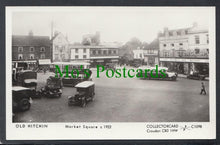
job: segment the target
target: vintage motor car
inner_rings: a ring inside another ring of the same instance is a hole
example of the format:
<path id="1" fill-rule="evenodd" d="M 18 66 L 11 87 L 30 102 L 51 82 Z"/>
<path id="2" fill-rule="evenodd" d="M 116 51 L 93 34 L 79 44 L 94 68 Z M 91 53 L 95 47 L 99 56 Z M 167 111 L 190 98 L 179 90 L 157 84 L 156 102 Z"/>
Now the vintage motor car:
<path id="1" fill-rule="evenodd" d="M 150 72 L 148 70 L 147 74 L 143 73 L 143 76 L 148 76 L 146 77 L 142 77 L 141 79 L 157 80 L 162 80 L 175 81 L 178 75 L 176 72 L 175 72 L 168 71 L 168 68 L 167 67 L 158 67 L 158 77 L 152 77 Z M 145 71 L 145 69 L 149 69 L 151 70 L 156 68 L 154 67 L 140 67 L 138 68 L 143 70 L 144 73 Z M 161 77 L 162 73 L 161 75 L 160 69 L 161 71 L 162 69 L 166 70 L 165 75 L 165 77 Z M 156 74 L 156 72 L 153 72 L 152 75 L 155 76 Z M 140 74 L 139 75 L 140 77 Z"/>
<path id="2" fill-rule="evenodd" d="M 36 96 L 38 96 L 38 98 L 43 97 L 41 96 L 45 97 L 49 97 L 52 98 L 57 97 L 61 97 L 62 93 L 62 83 L 61 78 L 58 78 L 51 76 L 47 79 L 46 86 L 42 88 L 38 91 L 36 92 Z"/>
<path id="3" fill-rule="evenodd" d="M 206 76 L 198 73 L 199 72 L 195 72 L 186 76 L 188 77 L 186 78 L 190 79 L 201 80 L 205 80 Z"/>
<path id="4" fill-rule="evenodd" d="M 13 106 L 13 110 L 17 110 L 24 111 L 29 110 L 31 105 L 32 100 L 31 97 L 35 94 L 35 90 L 32 90 L 32 89 L 19 86 L 13 86 L 12 89 L 12 96 Z"/>
<path id="5" fill-rule="evenodd" d="M 36 91 L 37 83 L 37 72 L 30 70 L 24 70 L 17 72 L 15 77 L 16 83 L 16 85 L 25 87 L 30 88 L 34 88 Z"/>
<path id="6" fill-rule="evenodd" d="M 68 99 L 68 104 L 71 105 L 80 105 L 81 107 L 85 107 L 88 102 L 90 101 L 94 101 L 95 91 L 95 83 L 91 81 L 86 81 L 82 82 L 76 85 L 75 87 L 77 90 L 77 94 L 74 96 L 69 96 Z"/>

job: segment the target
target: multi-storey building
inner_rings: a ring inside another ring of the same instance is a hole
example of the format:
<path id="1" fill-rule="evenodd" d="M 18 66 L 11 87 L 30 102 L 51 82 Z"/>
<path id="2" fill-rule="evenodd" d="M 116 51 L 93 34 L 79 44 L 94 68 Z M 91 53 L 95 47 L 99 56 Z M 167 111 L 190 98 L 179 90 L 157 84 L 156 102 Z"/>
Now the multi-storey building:
<path id="1" fill-rule="evenodd" d="M 148 66 L 152 66 L 159 65 L 159 43 L 158 39 L 155 39 L 155 40 L 151 42 L 147 48 L 144 48 L 143 55 L 144 53 L 144 60 L 145 64 L 150 65 Z"/>
<path id="2" fill-rule="evenodd" d="M 65 62 L 70 60 L 70 54 L 69 43 L 67 39 L 62 33 L 58 32 L 56 32 L 54 36 L 53 36 L 51 40 L 52 46 L 52 61 L 55 62 Z"/>
<path id="3" fill-rule="evenodd" d="M 28 69 L 33 69 L 36 65 L 39 59 L 40 60 L 51 59 L 51 45 L 50 41 L 49 36 L 35 36 L 34 37 L 33 32 L 29 32 L 29 35 L 13 35 L 12 38 L 12 60 L 14 64 L 24 64 L 26 65 L 22 67 L 26 67 Z"/>
<path id="4" fill-rule="evenodd" d="M 192 27 L 188 28 L 172 30 L 168 30 L 168 28 L 165 28 L 163 33 L 160 33 L 159 36 L 160 59 L 160 64 L 169 68 L 171 70 L 179 72 L 177 73 L 188 74 L 197 71 L 201 73 L 208 74 L 208 70 L 209 58 L 208 54 L 209 50 L 209 45 L 208 30 L 206 29 L 201 29 L 195 22 Z"/>

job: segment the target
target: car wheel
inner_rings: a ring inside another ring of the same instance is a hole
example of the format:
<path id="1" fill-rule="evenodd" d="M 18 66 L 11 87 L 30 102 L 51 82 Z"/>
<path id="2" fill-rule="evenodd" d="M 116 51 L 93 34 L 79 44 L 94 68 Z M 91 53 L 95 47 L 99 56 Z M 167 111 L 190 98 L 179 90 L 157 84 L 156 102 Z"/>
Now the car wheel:
<path id="1" fill-rule="evenodd" d="M 25 98 L 24 97 L 21 101 L 20 99 L 19 105 L 18 103 L 19 108 L 21 111 L 25 111 L 30 109 L 30 104 L 29 99 Z"/>

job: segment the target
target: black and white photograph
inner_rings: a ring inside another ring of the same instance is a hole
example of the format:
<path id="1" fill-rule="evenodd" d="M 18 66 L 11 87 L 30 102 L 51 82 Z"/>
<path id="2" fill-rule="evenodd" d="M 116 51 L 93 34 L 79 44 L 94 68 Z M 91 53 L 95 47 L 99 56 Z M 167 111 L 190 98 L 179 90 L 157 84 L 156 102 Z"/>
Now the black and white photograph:
<path id="1" fill-rule="evenodd" d="M 77 132 L 89 131 L 94 132 L 103 127 L 103 138 L 111 138 L 108 131 L 115 133 L 112 138 L 129 138 L 129 135 L 116 133 L 115 129 L 120 130 L 120 124 L 134 129 L 137 123 L 137 130 L 141 128 L 138 124 L 145 124 L 139 138 L 148 138 L 150 133 L 154 139 L 159 137 L 155 134 L 166 132 L 174 136 L 184 134 L 181 138 L 193 138 L 189 132 L 196 134 L 194 138 L 202 138 L 206 135 L 210 138 L 215 137 L 215 132 L 211 132 L 215 124 L 215 23 L 215 7 L 209 7 L 8 7 L 6 11 L 7 17 L 6 25 L 7 77 L 7 83 L 9 94 L 6 101 L 7 105 L 7 120 L 15 129 L 20 128 L 40 128 L 49 129 L 50 124 L 64 123 L 63 127 L 57 127 L 70 131 Z M 210 132 L 200 137 L 197 132 L 203 131 L 207 126 L 211 128 L 205 131 Z M 96 135 L 90 135 L 97 139 L 100 134 Z M 129 132 L 129 128 L 122 131 Z M 161 138 L 170 138 L 166 135 Z"/>

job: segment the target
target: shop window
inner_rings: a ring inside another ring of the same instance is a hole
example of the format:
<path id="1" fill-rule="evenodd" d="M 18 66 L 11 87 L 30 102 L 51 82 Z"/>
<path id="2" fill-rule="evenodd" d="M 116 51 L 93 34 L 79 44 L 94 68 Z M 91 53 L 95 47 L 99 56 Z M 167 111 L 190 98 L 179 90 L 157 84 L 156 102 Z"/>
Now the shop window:
<path id="1" fill-rule="evenodd" d="M 40 52 L 45 52 L 45 47 L 41 47 Z"/>
<path id="2" fill-rule="evenodd" d="M 18 59 L 21 60 L 23 59 L 23 54 L 18 54 Z"/>
<path id="3" fill-rule="evenodd" d="M 23 52 L 23 47 L 18 47 L 18 52 Z"/>
<path id="4" fill-rule="evenodd" d="M 34 52 L 34 47 L 30 47 L 30 52 Z"/>

